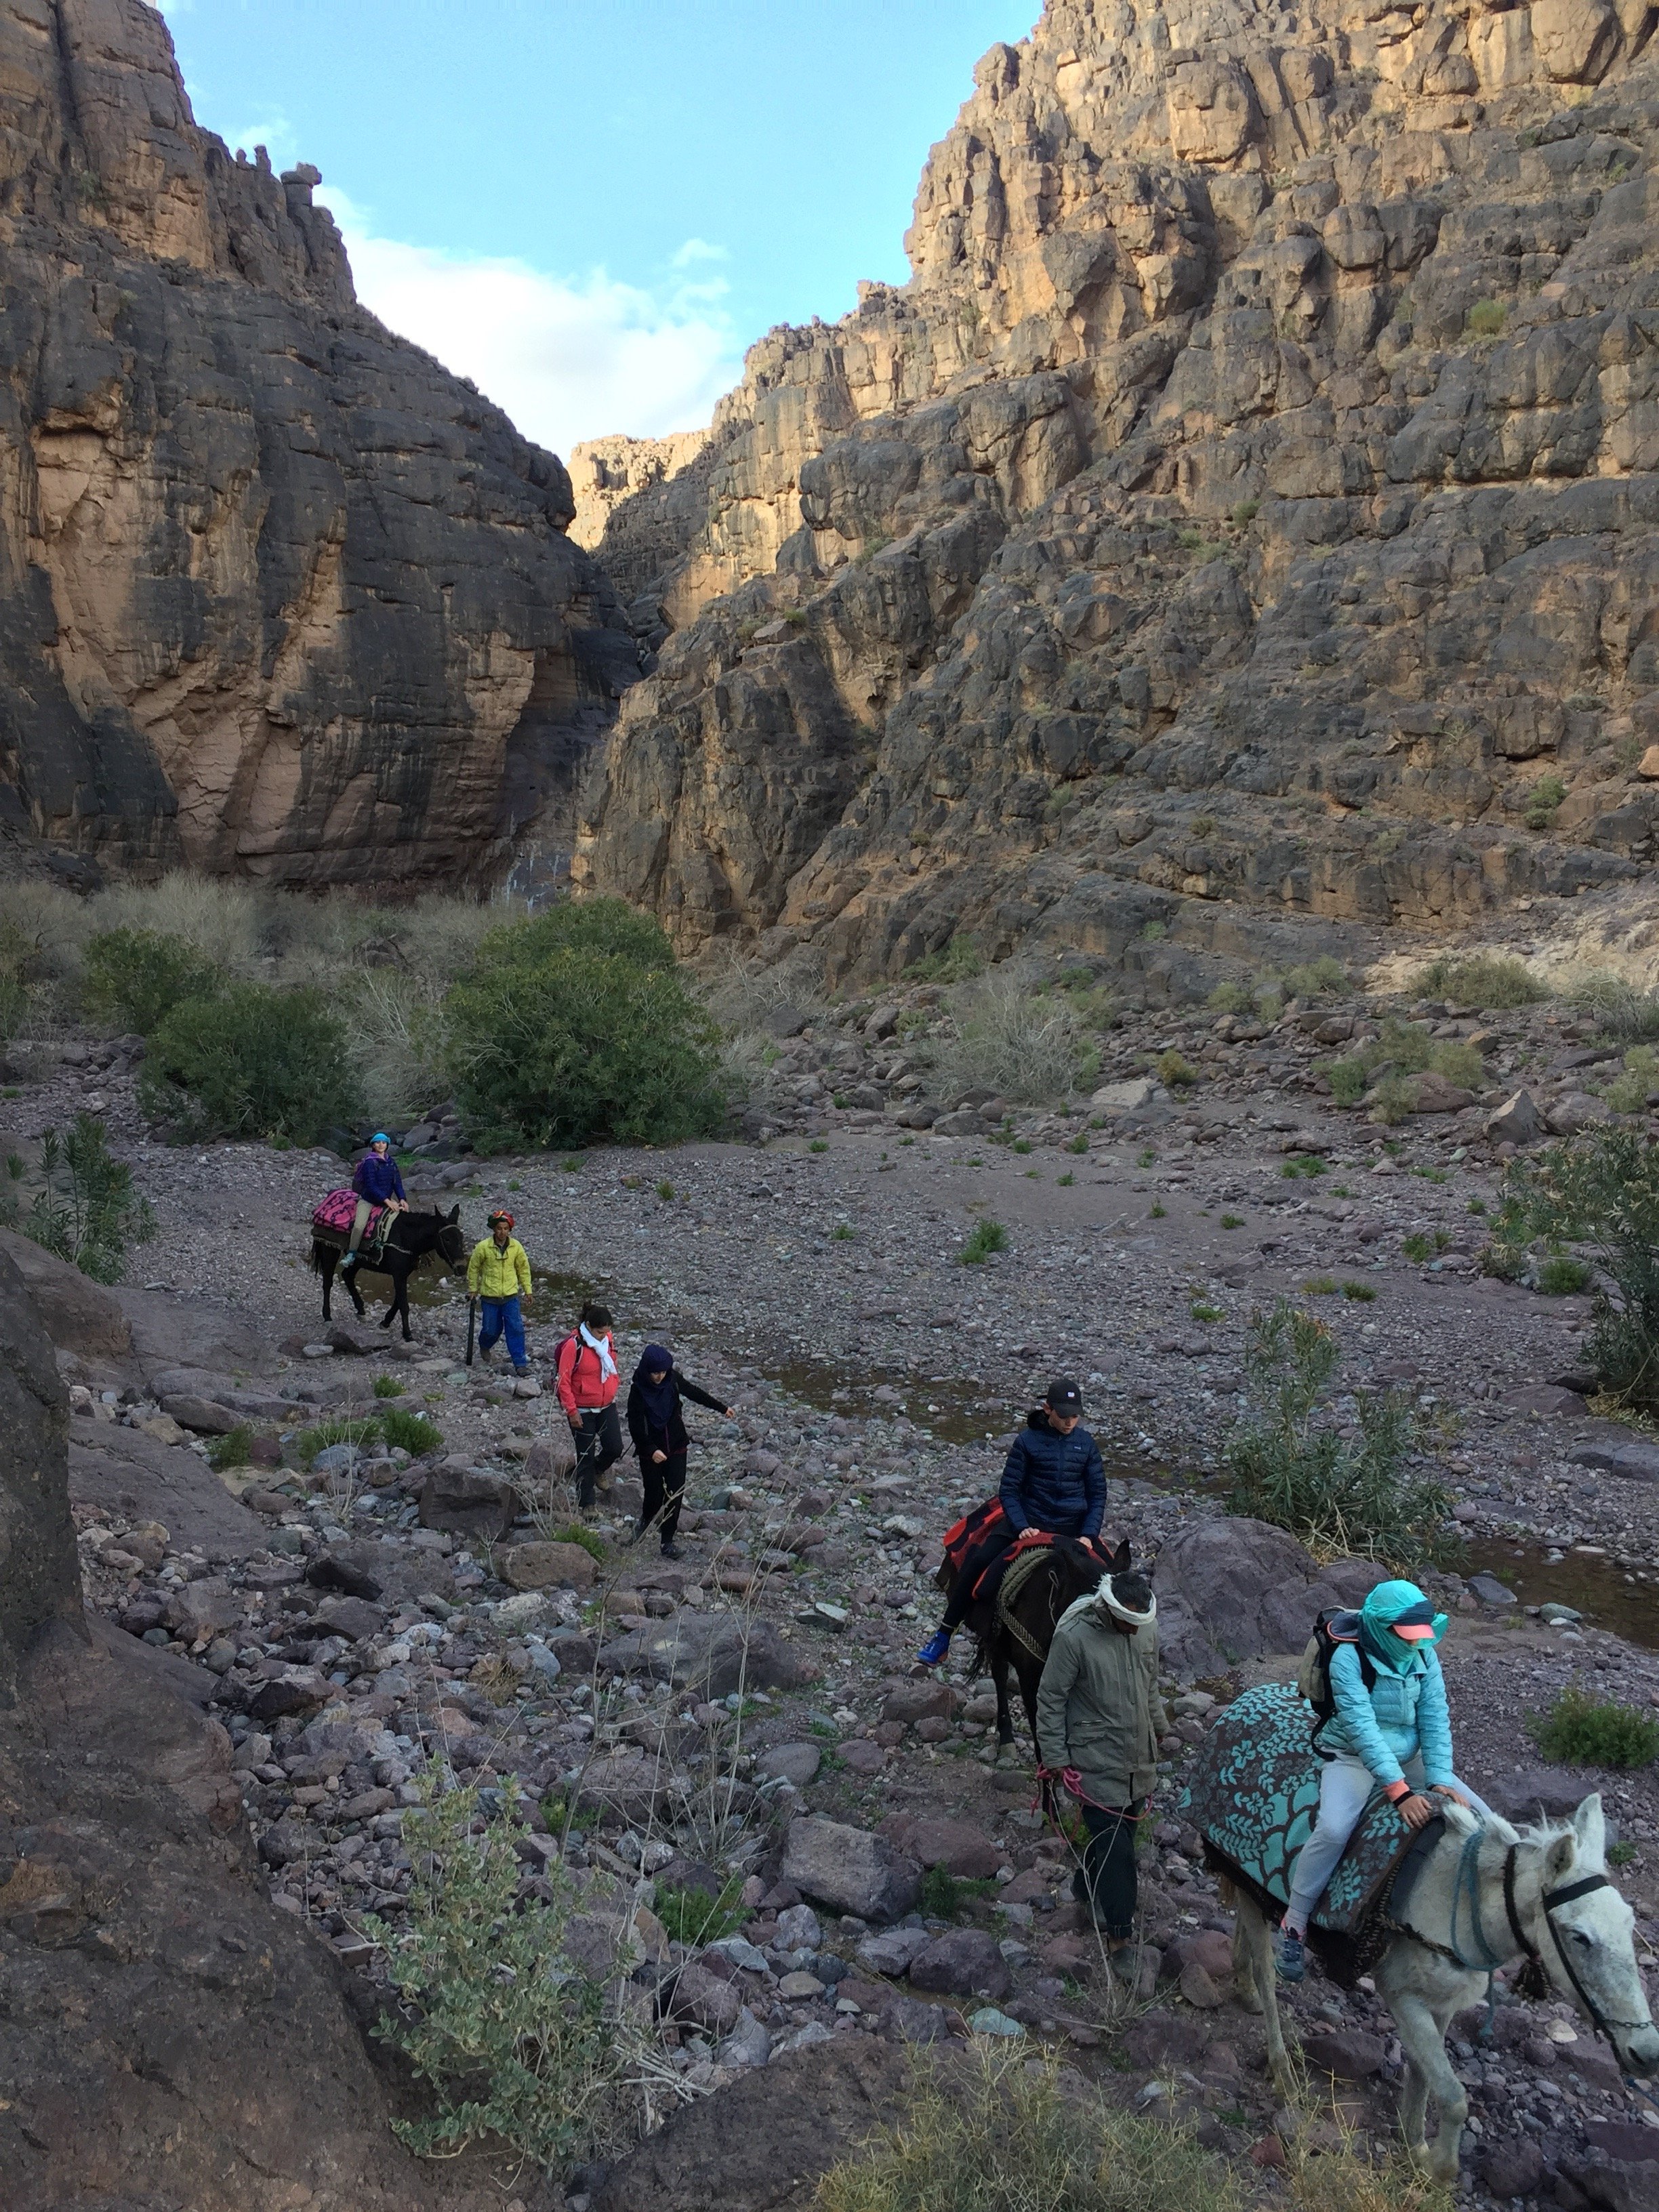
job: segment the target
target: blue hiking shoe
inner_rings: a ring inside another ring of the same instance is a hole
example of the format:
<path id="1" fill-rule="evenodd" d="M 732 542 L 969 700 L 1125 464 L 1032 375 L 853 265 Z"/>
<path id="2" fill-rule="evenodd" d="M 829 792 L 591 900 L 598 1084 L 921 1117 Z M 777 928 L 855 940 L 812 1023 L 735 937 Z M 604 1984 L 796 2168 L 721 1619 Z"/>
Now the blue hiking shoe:
<path id="1" fill-rule="evenodd" d="M 1276 1968 L 1278 1978 L 1288 1984 L 1299 1984 L 1304 1980 L 1305 1972 L 1305 1951 L 1303 1939 L 1297 1936 L 1280 1931 L 1276 1949 Z"/>
<path id="2" fill-rule="evenodd" d="M 934 1666 L 943 1661 L 948 1654 L 951 1639 L 951 1631 L 940 1627 L 916 1653 L 917 1662 L 925 1666 Z"/>

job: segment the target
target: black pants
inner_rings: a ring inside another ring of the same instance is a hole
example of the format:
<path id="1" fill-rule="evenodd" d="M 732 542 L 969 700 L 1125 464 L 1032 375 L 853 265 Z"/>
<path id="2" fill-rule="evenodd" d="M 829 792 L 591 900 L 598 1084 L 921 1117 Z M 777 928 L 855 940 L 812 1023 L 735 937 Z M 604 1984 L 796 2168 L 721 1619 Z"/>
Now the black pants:
<path id="1" fill-rule="evenodd" d="M 987 1568 L 1002 1561 L 1017 1540 L 1015 1532 L 1000 1523 L 994 1534 L 970 1550 L 953 1585 L 942 1619 L 942 1625 L 952 1630 L 960 1626 L 974 1600 L 975 1588 Z M 993 1575 L 983 1593 L 988 1600 L 994 1599 L 1001 1578 L 1000 1572 Z"/>
<path id="2" fill-rule="evenodd" d="M 661 1464 L 655 1462 L 648 1451 L 642 1459 L 643 1502 L 639 1533 L 641 1537 L 655 1523 L 665 1547 L 672 1540 L 678 1527 L 686 1477 L 688 1452 L 671 1452 Z"/>
<path id="3" fill-rule="evenodd" d="M 1077 1901 L 1089 1903 L 1097 1929 L 1111 1942 L 1123 1941 L 1133 1934 L 1138 1901 L 1138 1880 L 1135 1856 L 1136 1817 L 1143 1801 L 1136 1801 L 1122 1810 L 1085 1804 L 1079 1808 L 1087 1833 L 1082 1867 L 1073 1875 L 1073 1891 Z"/>
<path id="4" fill-rule="evenodd" d="M 579 1427 L 573 1432 L 577 1455 L 576 1477 L 579 1504 L 583 1507 L 593 1505 L 595 1481 L 623 1455 L 623 1444 L 619 1418 L 614 1403 L 605 1408 L 582 1411 Z"/>

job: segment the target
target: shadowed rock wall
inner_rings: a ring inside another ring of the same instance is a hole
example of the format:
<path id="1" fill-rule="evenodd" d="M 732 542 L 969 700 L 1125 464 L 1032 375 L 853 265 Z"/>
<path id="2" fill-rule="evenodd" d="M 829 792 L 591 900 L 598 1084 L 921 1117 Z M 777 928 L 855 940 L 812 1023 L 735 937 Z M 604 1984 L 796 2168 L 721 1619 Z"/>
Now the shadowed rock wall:
<path id="1" fill-rule="evenodd" d="M 763 340 L 694 463 L 617 506 L 604 540 L 672 546 L 651 588 L 667 637 L 586 787 L 577 881 L 653 905 L 689 950 L 725 937 L 820 947 L 831 977 L 893 972 L 965 930 L 996 955 L 1029 939 L 1121 958 L 1149 927 L 1190 946 L 1249 953 L 1273 921 L 1445 933 L 1534 903 L 1644 880 L 1659 808 L 1659 266 L 1651 164 L 1659 143 L 1656 10 L 1637 0 L 1538 0 L 1531 8 L 1264 8 L 1224 0 L 1152 11 L 1099 0 L 1053 0 L 1030 40 L 994 48 L 921 182 L 904 289 L 869 288 L 854 315 Z"/>
<path id="2" fill-rule="evenodd" d="M 383 890 L 495 878 L 525 848 L 568 848 L 573 775 L 639 661 L 607 580 L 565 533 L 574 508 L 567 472 L 477 393 L 359 308 L 332 217 L 311 202 L 317 171 L 246 161 L 193 123 L 162 20 L 140 0 L 0 0 L 0 836 L 17 850 L 45 842 L 67 875 L 183 862 L 294 885 L 348 883 Z"/>

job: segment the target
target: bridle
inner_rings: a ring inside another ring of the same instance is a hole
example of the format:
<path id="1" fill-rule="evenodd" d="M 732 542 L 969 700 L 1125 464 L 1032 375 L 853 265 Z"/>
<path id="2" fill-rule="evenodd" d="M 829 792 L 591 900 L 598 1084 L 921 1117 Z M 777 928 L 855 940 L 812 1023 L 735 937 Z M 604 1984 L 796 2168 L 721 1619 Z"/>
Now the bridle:
<path id="1" fill-rule="evenodd" d="M 1462 1971 L 1492 1972 L 1519 1954 L 1524 1956 L 1531 1971 L 1547 1987 L 1549 1976 L 1542 1953 L 1522 1922 L 1516 1896 L 1517 1842 L 1507 1846 L 1504 1863 L 1503 1891 L 1506 1918 L 1514 1948 L 1498 1950 L 1489 1941 L 1480 1913 L 1478 1854 L 1487 1831 L 1477 1826 L 1464 1843 L 1454 1887 L 1449 1944 L 1439 1942 L 1403 1921 L 1388 1920 L 1395 1931 L 1450 1961 Z M 1601 2011 L 1575 1968 L 1553 1916 L 1559 1909 L 1584 1895 L 1612 1886 L 1605 1874 L 1593 1874 L 1540 1893 L 1542 1922 L 1565 1977 L 1594 2028 L 1618 2050 L 1614 2029 L 1634 2033 L 1650 2023 L 1613 2018 Z M 1460 1905 L 1467 1907 L 1470 1933 L 1480 1955 L 1469 1956 L 1459 1939 Z"/>

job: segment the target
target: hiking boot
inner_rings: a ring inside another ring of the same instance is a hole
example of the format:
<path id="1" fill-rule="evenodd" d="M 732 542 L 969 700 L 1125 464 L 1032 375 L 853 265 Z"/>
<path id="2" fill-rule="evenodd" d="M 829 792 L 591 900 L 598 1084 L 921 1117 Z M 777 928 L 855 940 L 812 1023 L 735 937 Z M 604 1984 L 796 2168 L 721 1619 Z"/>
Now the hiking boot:
<path id="1" fill-rule="evenodd" d="M 951 1631 L 941 1626 L 915 1654 L 918 1663 L 930 1667 L 939 1664 L 948 1654 L 951 1639 Z"/>
<path id="2" fill-rule="evenodd" d="M 661 1547 L 661 1556 L 666 1559 L 676 1560 L 681 1559 L 683 1555 L 680 1548 L 673 1539 L 665 1540 Z"/>
<path id="3" fill-rule="evenodd" d="M 1279 1979 L 1290 1984 L 1299 1984 L 1304 1980 L 1305 1972 L 1305 1951 L 1303 1938 L 1281 1930 L 1276 1943 L 1276 1970 Z"/>
<path id="4" fill-rule="evenodd" d="M 514 1365 L 514 1371 L 515 1376 L 521 1378 L 528 1378 L 532 1373 L 532 1367 L 526 1364 Z"/>

